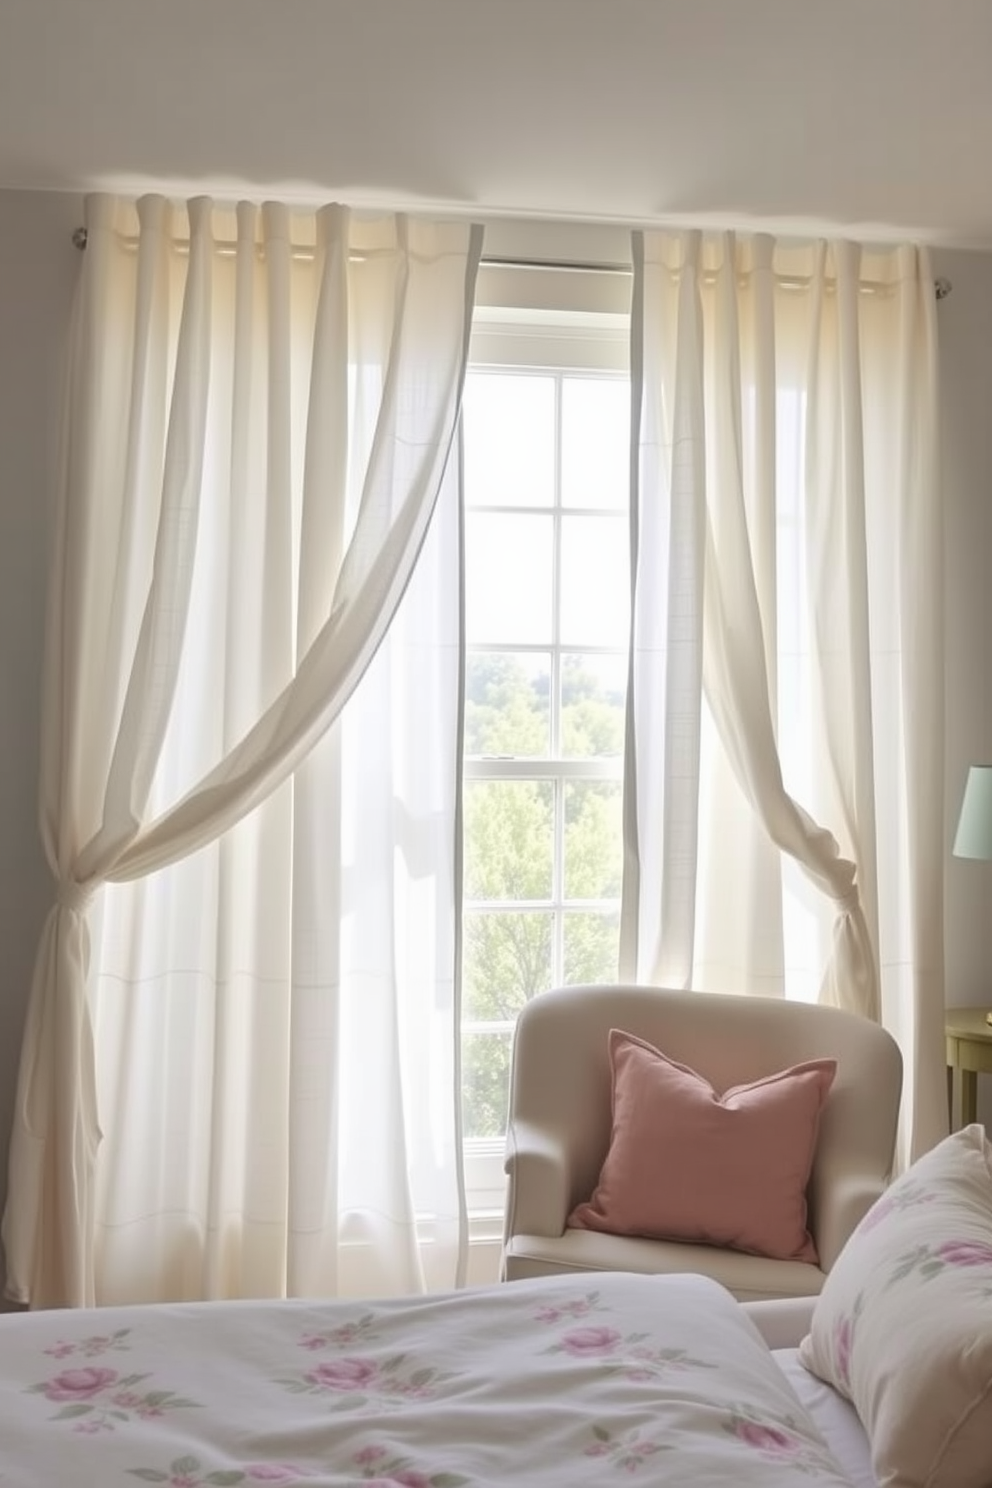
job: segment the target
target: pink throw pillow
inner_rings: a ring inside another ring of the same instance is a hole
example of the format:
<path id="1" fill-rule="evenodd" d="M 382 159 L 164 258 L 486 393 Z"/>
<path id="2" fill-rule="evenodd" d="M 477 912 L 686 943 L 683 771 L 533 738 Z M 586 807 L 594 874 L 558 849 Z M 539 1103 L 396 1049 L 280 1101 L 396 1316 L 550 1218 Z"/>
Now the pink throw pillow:
<path id="1" fill-rule="evenodd" d="M 776 1259 L 816 1263 L 818 1254 L 807 1228 L 806 1189 L 812 1167 L 821 1110 L 836 1073 L 835 1059 L 813 1060 L 718 1094 L 704 1077 L 630 1034 L 613 1029 L 608 1037 L 613 1079 L 613 1125 L 611 1143 L 592 1198 L 574 1208 L 567 1225 L 618 1234 L 716 1245 Z"/>

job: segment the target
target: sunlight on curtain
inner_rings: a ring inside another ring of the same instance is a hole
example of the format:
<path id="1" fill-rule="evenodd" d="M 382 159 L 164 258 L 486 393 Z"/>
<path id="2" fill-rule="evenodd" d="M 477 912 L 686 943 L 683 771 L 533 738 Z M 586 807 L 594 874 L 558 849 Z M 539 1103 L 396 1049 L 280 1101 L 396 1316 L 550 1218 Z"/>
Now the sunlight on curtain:
<path id="1" fill-rule="evenodd" d="M 902 1159 L 925 1149 L 946 1130 L 943 1058 L 942 553 L 936 446 L 936 333 L 933 282 L 926 253 L 907 247 L 892 252 L 688 232 L 635 234 L 634 353 L 636 493 L 633 650 L 627 756 L 627 847 L 623 915 L 625 975 L 680 986 L 824 999 L 882 1019 L 902 1046 L 906 1067 Z"/>
<path id="2" fill-rule="evenodd" d="M 97 1165 L 96 1294 L 99 1301 L 265 1295 L 384 1295 L 455 1283 L 462 1241 L 455 1066 L 459 1024 L 454 989 L 454 835 L 459 671 L 457 586 L 458 500 L 453 462 L 418 567 L 387 637 L 340 719 L 286 785 L 217 843 L 135 884 L 108 885 L 95 945 L 94 1014 L 101 1121 L 106 1134 Z M 164 753 L 192 744 L 188 721 L 212 716 L 224 691 L 218 651 L 210 667 L 192 667 Z M 216 582 L 205 569 L 199 599 L 209 607 Z"/>
<path id="3" fill-rule="evenodd" d="M 275 204 L 224 213 L 201 197 L 182 212 L 153 196 L 136 207 L 94 196 L 76 314 L 45 676 L 42 836 L 59 891 L 39 949 L 19 1081 L 4 1232 L 10 1295 L 36 1306 L 143 1298 L 410 1290 L 455 1278 L 464 1238 L 455 1080 L 459 1031 L 454 985 L 454 838 L 458 684 L 457 461 L 450 459 L 464 370 L 482 229 L 393 217 L 361 222 L 336 205 L 306 217 Z M 97 1099 L 107 1135 L 95 1183 Z M 418 724 L 427 713 L 438 723 L 428 745 Z M 96 1061 L 86 989 L 89 965 Z"/>

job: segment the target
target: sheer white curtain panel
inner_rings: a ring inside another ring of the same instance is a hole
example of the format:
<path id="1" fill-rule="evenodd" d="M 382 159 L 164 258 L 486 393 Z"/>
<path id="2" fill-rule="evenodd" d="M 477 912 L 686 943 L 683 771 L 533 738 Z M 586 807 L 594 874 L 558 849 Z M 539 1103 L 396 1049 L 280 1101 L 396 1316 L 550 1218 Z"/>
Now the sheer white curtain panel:
<path id="1" fill-rule="evenodd" d="M 433 1232 L 457 1259 L 462 1233 L 455 1104 L 437 1096 L 457 1058 L 452 919 L 453 787 L 439 783 L 457 750 L 457 594 L 414 577 L 418 557 L 457 543 L 457 461 L 451 455 L 464 371 L 482 229 L 395 216 L 363 222 L 337 204 L 308 216 L 275 204 L 224 211 L 202 197 L 179 209 L 153 195 L 131 205 L 100 194 L 87 200 L 88 241 L 77 296 L 48 615 L 41 772 L 41 835 L 58 889 L 39 947 L 21 1059 L 3 1231 L 10 1297 L 33 1306 L 82 1305 L 140 1293 L 153 1273 L 160 1294 L 209 1295 L 339 1289 L 342 1236 L 378 1258 L 378 1276 L 404 1288 L 423 1281 L 421 1215 L 440 1215 Z M 450 760 L 389 750 L 438 694 L 451 720 Z M 425 1007 L 421 1068 L 398 1054 L 398 1026 Z M 406 856 L 385 851 L 379 813 L 407 820 Z M 402 607 L 394 646 L 424 663 L 412 683 L 383 638 Z M 369 1179 L 367 1142 L 389 1155 L 383 1193 Z M 386 898 L 373 916 L 353 885 L 362 879 Z M 391 695 L 385 713 L 368 704 L 377 686 Z M 346 704 L 362 726 L 335 724 Z M 349 1054 L 338 1043 L 351 1018 Z"/>
<path id="2" fill-rule="evenodd" d="M 632 343 L 633 628 L 627 745 L 622 963 L 624 976 L 679 986 L 819 998 L 885 1022 L 899 1039 L 907 1065 L 902 1160 L 929 1146 L 946 1127 L 943 1093 L 942 555 L 937 456 L 935 298 L 927 253 L 911 247 L 868 251 L 849 243 L 787 244 L 771 236 L 635 233 Z"/>

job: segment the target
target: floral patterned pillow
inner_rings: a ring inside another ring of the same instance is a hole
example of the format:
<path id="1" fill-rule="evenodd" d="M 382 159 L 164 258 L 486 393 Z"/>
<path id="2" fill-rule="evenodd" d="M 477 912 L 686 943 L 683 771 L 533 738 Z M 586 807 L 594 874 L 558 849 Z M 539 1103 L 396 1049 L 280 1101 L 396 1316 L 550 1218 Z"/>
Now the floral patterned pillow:
<path id="1" fill-rule="evenodd" d="M 869 1437 L 877 1482 L 899 1488 L 984 1488 L 992 1486 L 992 1146 L 977 1123 L 953 1134 L 914 1164 L 873 1206 L 849 1240 L 823 1285 L 799 1358 L 808 1369 L 853 1402 Z"/>

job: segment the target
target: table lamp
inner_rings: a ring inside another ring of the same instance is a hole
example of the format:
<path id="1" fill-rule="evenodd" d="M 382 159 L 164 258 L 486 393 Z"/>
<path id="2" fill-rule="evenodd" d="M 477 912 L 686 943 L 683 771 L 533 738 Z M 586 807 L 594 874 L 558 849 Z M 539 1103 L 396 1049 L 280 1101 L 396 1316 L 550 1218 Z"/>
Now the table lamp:
<path id="1" fill-rule="evenodd" d="M 953 856 L 970 859 L 992 861 L 992 766 L 970 766 L 953 846 Z M 992 1024 L 992 1012 L 986 1014 L 986 1021 Z"/>

